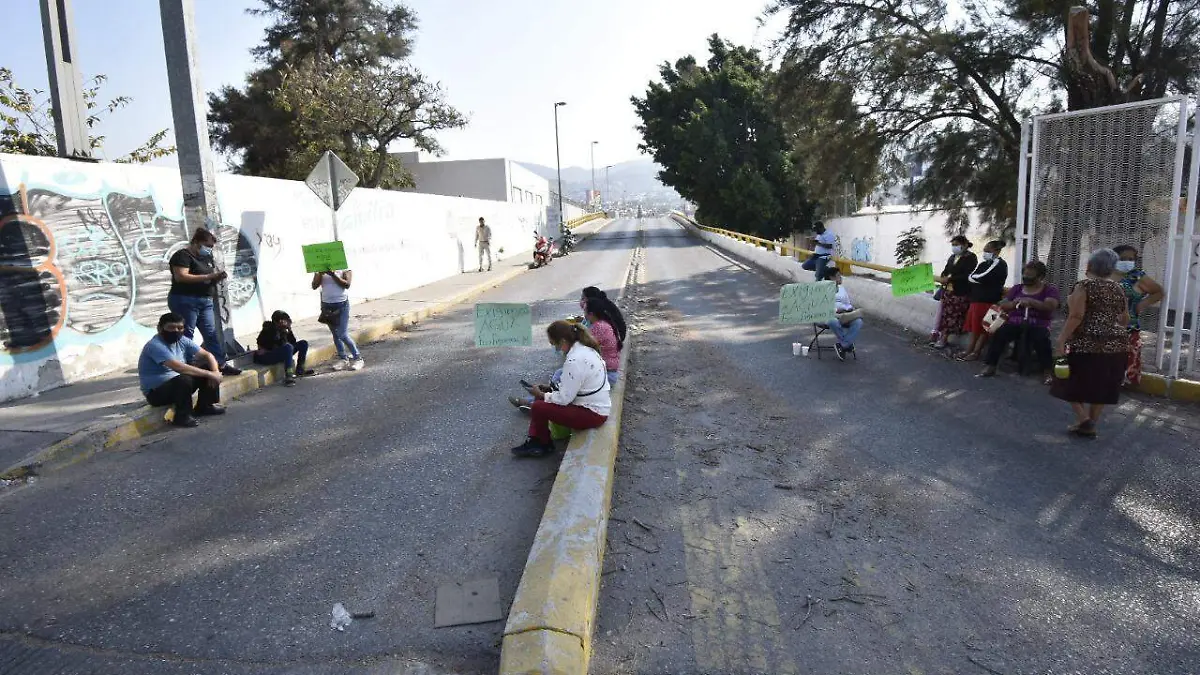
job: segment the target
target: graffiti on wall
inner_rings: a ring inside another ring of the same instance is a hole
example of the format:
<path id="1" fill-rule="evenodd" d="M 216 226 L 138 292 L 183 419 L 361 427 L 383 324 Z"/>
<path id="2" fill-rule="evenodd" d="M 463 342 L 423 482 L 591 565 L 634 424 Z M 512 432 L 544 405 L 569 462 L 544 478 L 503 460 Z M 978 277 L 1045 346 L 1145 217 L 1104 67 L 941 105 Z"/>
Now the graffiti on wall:
<path id="1" fill-rule="evenodd" d="M 853 240 L 851 247 L 850 259 L 859 262 L 872 262 L 873 237 L 858 237 Z"/>
<path id="2" fill-rule="evenodd" d="M 20 187 L 14 195 L 0 195 L 0 316 L 0 344 L 8 353 L 30 352 L 51 343 L 63 328 L 87 335 L 103 333 L 128 316 L 138 325 L 154 329 L 159 315 L 166 312 L 171 280 L 167 260 L 188 243 L 188 230 L 182 221 L 165 217 L 153 198 L 112 191 L 82 197 L 49 189 Z M 245 305 L 257 294 L 257 259 L 250 242 L 234 227 L 222 227 L 218 239 L 228 261 L 230 305 L 235 308 Z"/>

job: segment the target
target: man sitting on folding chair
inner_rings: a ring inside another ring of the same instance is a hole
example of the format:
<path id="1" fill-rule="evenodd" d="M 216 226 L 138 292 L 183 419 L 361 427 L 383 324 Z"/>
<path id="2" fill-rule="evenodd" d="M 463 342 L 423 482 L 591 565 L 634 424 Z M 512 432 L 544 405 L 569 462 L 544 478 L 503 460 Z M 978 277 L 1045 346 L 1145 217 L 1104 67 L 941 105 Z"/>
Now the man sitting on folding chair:
<path id="1" fill-rule="evenodd" d="M 847 291 L 843 284 L 843 277 L 840 269 L 836 265 L 825 269 L 825 280 L 834 281 L 837 285 L 835 300 L 835 318 L 828 322 L 829 329 L 838 337 L 834 347 L 838 359 L 844 362 L 847 354 L 854 352 L 856 339 L 863 325 L 863 321 L 860 310 L 854 307 Z"/>

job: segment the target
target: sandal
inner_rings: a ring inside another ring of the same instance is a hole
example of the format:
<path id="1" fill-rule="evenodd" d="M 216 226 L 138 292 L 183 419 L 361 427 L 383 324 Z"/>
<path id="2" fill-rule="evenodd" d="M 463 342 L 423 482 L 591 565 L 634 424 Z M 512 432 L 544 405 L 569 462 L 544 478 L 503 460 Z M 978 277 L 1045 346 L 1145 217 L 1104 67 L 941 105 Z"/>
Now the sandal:
<path id="1" fill-rule="evenodd" d="M 963 362 L 969 362 L 978 361 L 980 358 L 980 354 L 976 352 L 970 352 L 957 359 Z"/>
<path id="2" fill-rule="evenodd" d="M 1094 422 L 1089 419 L 1071 426 L 1067 429 L 1069 433 L 1085 438 L 1089 438 L 1093 439 L 1097 437 L 1097 433 Z"/>
<path id="3" fill-rule="evenodd" d="M 997 374 L 997 368 L 989 366 L 975 376 L 978 378 L 986 378 L 995 377 Z"/>

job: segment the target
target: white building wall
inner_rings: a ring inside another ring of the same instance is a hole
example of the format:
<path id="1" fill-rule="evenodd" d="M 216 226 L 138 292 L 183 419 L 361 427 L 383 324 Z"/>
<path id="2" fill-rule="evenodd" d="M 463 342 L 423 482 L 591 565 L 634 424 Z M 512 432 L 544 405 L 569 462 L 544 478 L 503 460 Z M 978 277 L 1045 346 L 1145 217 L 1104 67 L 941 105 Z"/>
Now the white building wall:
<path id="1" fill-rule="evenodd" d="M 825 221 L 827 228 L 837 236 L 836 256 L 861 262 L 868 262 L 889 266 L 897 266 L 895 255 L 896 246 L 903 233 L 913 227 L 921 227 L 926 241 L 921 261 L 933 263 L 937 273 L 952 253 L 946 229 L 948 221 L 945 211 L 927 210 L 913 211 L 909 206 L 894 206 L 877 209 L 867 209 L 848 217 L 836 218 Z M 971 224 L 966 234 L 975 245 L 973 249 L 978 256 L 984 245 L 990 238 L 981 223 L 978 209 L 969 209 L 968 214 Z M 1011 244 L 1004 249 L 1004 258 L 1009 265 L 1010 281 L 1019 279 L 1020 267 L 1017 261 L 1017 248 Z M 793 243 L 803 246 L 807 237 L 796 236 Z"/>
<path id="2" fill-rule="evenodd" d="M 170 277 L 166 262 L 170 254 L 186 243 L 189 235 L 180 221 L 182 200 L 179 173 L 171 169 L 112 164 L 87 164 L 55 159 L 0 155 L 0 400 L 7 400 L 135 365 L 141 346 L 153 335 L 158 315 L 165 313 Z M 478 217 L 485 217 L 493 230 L 492 251 L 499 259 L 528 255 L 533 241 L 529 231 L 545 225 L 544 209 L 529 205 L 393 191 L 357 189 L 339 212 L 339 231 L 356 277 L 351 300 L 361 301 L 393 294 L 474 268 L 473 236 Z M 243 342 L 250 341 L 273 310 L 284 309 L 298 319 L 319 314 L 319 300 L 303 264 L 301 246 L 333 239 L 329 209 L 301 182 L 221 174 L 216 182 L 224 226 L 221 237 L 230 278 L 233 329 Z"/>

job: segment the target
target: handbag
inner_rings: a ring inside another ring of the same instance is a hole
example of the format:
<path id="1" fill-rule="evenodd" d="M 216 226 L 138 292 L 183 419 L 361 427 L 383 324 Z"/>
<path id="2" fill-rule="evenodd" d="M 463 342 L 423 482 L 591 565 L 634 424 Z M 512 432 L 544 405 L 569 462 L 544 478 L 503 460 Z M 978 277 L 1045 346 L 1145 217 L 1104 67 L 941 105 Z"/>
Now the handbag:
<path id="1" fill-rule="evenodd" d="M 982 320 L 982 324 L 987 333 L 994 334 L 1004 325 L 1008 318 L 1008 314 L 1001 309 L 998 305 L 992 305 L 985 314 Z"/>
<path id="2" fill-rule="evenodd" d="M 341 318 L 342 308 L 341 306 L 329 307 L 322 306 L 320 314 L 317 320 L 320 323 L 332 326 L 337 324 Z"/>

